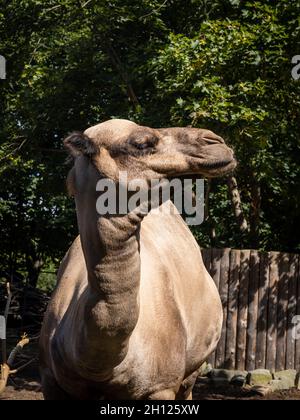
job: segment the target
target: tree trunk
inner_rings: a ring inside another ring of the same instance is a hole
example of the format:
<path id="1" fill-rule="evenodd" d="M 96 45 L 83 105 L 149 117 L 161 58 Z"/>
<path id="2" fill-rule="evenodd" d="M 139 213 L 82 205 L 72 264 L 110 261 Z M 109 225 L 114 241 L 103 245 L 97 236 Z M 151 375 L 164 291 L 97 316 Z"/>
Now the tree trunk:
<path id="1" fill-rule="evenodd" d="M 237 181 L 235 177 L 228 177 L 227 182 L 228 188 L 234 214 L 238 227 L 240 231 L 243 235 L 248 232 L 249 232 L 249 229 L 248 224 L 243 212 L 241 198 L 240 199 L 240 194 L 238 188 Z"/>
<path id="2" fill-rule="evenodd" d="M 211 189 L 212 184 L 212 180 L 210 179 L 208 179 L 207 182 L 207 187 L 205 193 L 205 200 L 204 217 L 205 222 L 209 217 L 209 197 Z"/>
<path id="3" fill-rule="evenodd" d="M 28 285 L 29 285 L 35 288 L 37 285 L 39 275 L 44 262 L 39 256 L 31 256 L 27 255 L 26 261 L 28 277 Z"/>
<path id="4" fill-rule="evenodd" d="M 207 186 L 205 194 L 205 201 L 204 220 L 208 222 L 209 229 L 210 247 L 214 247 L 216 243 L 216 234 L 215 227 L 213 223 L 213 221 L 210 216 L 210 212 L 209 201 L 210 192 L 212 192 L 213 186 L 213 180 L 208 178 L 207 182 Z"/>
<path id="5" fill-rule="evenodd" d="M 140 105 L 137 97 L 135 93 L 129 77 L 126 71 L 119 58 L 119 57 L 111 43 L 109 43 L 109 47 L 108 50 L 109 56 L 114 66 L 118 72 L 123 82 L 125 83 L 126 87 L 127 95 L 129 99 L 132 103 L 134 107 L 135 108 L 136 108 Z"/>

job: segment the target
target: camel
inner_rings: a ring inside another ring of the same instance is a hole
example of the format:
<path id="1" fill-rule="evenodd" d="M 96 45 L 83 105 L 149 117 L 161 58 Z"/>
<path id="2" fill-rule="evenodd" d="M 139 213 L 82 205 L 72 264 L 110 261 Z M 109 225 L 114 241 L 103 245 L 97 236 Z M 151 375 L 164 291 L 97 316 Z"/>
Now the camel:
<path id="1" fill-rule="evenodd" d="M 107 178 L 117 182 L 119 171 L 126 171 L 130 179 L 141 178 L 146 180 L 193 176 L 214 177 L 223 175 L 233 170 L 236 164 L 232 149 L 227 146 L 222 138 L 207 129 L 185 128 L 152 129 L 126 120 L 112 119 L 89 128 L 83 133 L 73 133 L 64 140 L 64 144 L 75 160 L 67 180 L 68 189 L 75 198 L 79 233 L 60 265 L 57 284 L 44 318 L 40 341 L 40 366 L 44 399 L 126 399 L 160 400 L 191 399 L 193 387 L 201 366 L 216 347 L 220 336 L 222 321 L 222 308 L 217 288 L 204 266 L 199 247 L 185 222 L 170 200 L 159 204 L 169 207 L 170 212 L 157 213 L 151 210 L 147 215 L 138 207 L 126 214 L 98 215 L 95 204 L 99 194 L 96 190 L 97 181 Z"/>

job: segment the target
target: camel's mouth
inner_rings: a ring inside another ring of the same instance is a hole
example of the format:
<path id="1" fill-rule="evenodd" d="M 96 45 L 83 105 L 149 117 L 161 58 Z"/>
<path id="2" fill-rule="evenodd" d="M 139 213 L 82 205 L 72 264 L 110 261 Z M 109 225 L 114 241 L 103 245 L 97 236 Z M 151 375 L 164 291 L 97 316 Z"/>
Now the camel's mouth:
<path id="1" fill-rule="evenodd" d="M 202 174 L 208 177 L 217 177 L 223 175 L 232 171 L 236 168 L 237 164 L 237 162 L 234 157 L 230 159 L 221 161 L 210 162 L 204 163 L 206 164 L 201 164 L 200 170 Z"/>
<path id="2" fill-rule="evenodd" d="M 177 178 L 180 179 L 193 178 L 191 179 L 206 178 L 215 178 L 219 176 L 225 175 L 231 172 L 236 168 L 237 162 L 233 156 L 231 159 L 225 160 L 218 160 L 209 162 L 197 159 L 193 159 L 190 165 L 190 170 L 186 172 L 180 174 L 176 173 L 167 175 L 166 178 L 171 179 Z"/>
<path id="3" fill-rule="evenodd" d="M 207 178 L 211 178 L 221 176 L 229 173 L 234 170 L 237 165 L 236 159 L 233 156 L 228 159 L 218 160 L 209 161 L 197 158 L 193 158 L 190 163 L 191 163 L 191 170 L 186 173 L 176 177 L 181 178 L 185 178 L 190 177 L 195 178 L 200 178 L 204 177 Z"/>

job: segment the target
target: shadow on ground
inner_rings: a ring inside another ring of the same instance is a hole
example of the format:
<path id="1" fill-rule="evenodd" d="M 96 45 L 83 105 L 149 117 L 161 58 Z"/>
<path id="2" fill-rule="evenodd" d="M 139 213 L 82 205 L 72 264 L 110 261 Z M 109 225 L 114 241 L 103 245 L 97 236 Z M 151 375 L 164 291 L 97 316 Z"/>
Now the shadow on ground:
<path id="1" fill-rule="evenodd" d="M 251 390 L 232 386 L 230 386 L 219 388 L 214 388 L 206 385 L 196 384 L 194 389 L 193 398 L 195 400 L 300 400 L 300 391 L 294 389 L 286 391 L 282 391 L 270 394 L 264 397 L 259 396 Z M 17 377 L 11 379 L 4 393 L 0 396 L 0 400 L 43 400 L 37 369 L 34 373 L 32 367 L 31 369 L 25 370 Z"/>

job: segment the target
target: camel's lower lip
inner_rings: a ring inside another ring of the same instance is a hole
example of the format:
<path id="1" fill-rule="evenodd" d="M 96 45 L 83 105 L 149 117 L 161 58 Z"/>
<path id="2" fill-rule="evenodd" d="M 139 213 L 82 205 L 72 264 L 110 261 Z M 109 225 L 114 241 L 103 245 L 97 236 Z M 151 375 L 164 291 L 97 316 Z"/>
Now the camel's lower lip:
<path id="1" fill-rule="evenodd" d="M 231 160 L 226 162 L 225 161 L 219 164 L 221 165 L 219 165 L 214 167 L 208 168 L 210 167 L 204 168 L 203 167 L 205 175 L 205 176 L 210 177 L 220 176 L 230 172 L 234 170 L 237 164 L 236 160 L 234 159 Z"/>
<path id="2" fill-rule="evenodd" d="M 232 156 L 226 159 L 210 161 L 199 159 L 195 159 L 193 163 L 193 170 L 195 170 L 195 172 L 199 172 L 199 174 L 205 174 L 205 176 L 208 174 L 216 172 L 221 173 L 229 171 L 235 168 L 237 163 L 234 157 Z"/>
<path id="3" fill-rule="evenodd" d="M 230 159 L 221 161 L 209 162 L 204 163 L 198 161 L 192 165 L 191 166 L 191 171 L 179 175 L 177 174 L 173 175 L 169 174 L 168 178 L 173 179 L 174 177 L 182 179 L 189 177 L 197 179 L 198 178 L 204 178 L 217 177 L 225 174 L 230 172 L 234 170 L 237 164 L 235 157 Z"/>
<path id="4" fill-rule="evenodd" d="M 235 163 L 235 160 L 233 159 L 227 159 L 229 160 L 211 162 L 201 163 L 201 167 L 204 169 L 213 169 L 211 170 L 217 169 L 224 168 Z"/>

